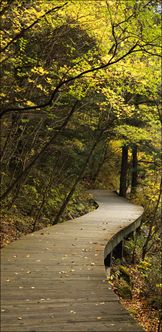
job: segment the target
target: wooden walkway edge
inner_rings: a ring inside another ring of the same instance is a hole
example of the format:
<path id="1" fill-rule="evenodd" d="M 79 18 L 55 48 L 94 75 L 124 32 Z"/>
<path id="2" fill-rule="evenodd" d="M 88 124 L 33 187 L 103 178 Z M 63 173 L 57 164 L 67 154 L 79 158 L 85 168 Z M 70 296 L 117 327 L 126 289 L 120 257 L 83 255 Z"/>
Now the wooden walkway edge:
<path id="1" fill-rule="evenodd" d="M 143 211 L 141 207 L 132 204 L 109 191 L 95 190 L 94 196 L 99 205 L 98 209 L 82 217 L 59 224 L 28 235 L 2 249 L 1 254 L 1 332 L 88 332 L 100 332 L 105 331 L 110 332 L 139 332 L 143 330 L 120 304 L 117 297 L 107 282 L 104 264 L 104 256 L 110 252 L 110 245 L 118 244 L 125 229 L 127 233 L 137 226 Z M 115 233 L 118 235 L 115 241 Z"/>

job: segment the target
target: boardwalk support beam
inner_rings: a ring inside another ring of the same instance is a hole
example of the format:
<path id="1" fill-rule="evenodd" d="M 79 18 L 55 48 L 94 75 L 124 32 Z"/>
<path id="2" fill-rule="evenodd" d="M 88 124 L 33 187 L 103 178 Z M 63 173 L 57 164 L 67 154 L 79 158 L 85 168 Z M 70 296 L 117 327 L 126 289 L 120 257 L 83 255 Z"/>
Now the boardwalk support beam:
<path id="1" fill-rule="evenodd" d="M 114 259 L 122 259 L 123 257 L 123 242 L 125 241 L 121 240 L 123 241 L 120 241 L 118 245 L 113 249 L 112 255 Z"/>

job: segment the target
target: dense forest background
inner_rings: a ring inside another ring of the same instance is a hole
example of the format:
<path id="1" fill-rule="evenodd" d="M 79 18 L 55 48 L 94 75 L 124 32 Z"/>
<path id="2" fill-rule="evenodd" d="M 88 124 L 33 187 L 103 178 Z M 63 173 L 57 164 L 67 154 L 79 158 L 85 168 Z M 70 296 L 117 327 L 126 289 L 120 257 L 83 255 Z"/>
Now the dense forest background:
<path id="1" fill-rule="evenodd" d="M 87 192 L 87 188 L 99 188 L 116 190 L 121 196 L 130 198 L 145 208 L 140 234 L 126 244 L 129 264 L 133 263 L 142 285 L 139 291 L 151 309 L 155 314 L 156 328 L 159 329 L 160 301 L 160 206 L 161 185 L 160 180 L 160 131 L 161 127 L 160 108 L 161 102 L 160 79 L 160 41 L 161 29 L 160 24 L 161 6 L 159 0 L 81 0 L 69 1 L 7 0 L 1 2 L 1 86 L 1 177 L 2 223 L 2 245 L 6 245 L 22 233 L 33 231 L 45 226 L 73 218 L 94 208 L 92 199 Z M 117 269 L 118 273 L 113 277 L 120 284 L 119 295 L 124 286 L 122 277 Z"/>

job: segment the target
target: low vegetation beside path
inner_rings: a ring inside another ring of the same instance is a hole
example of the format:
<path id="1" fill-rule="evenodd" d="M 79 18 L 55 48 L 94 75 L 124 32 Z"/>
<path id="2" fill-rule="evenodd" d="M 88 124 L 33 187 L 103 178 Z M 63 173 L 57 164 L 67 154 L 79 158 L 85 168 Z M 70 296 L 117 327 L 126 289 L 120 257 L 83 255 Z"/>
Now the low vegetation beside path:
<path id="1" fill-rule="evenodd" d="M 41 214 L 38 216 L 36 224 L 35 222 L 36 218 L 36 214 L 32 216 L 27 215 L 27 212 L 24 207 L 23 211 L 20 214 L 20 212 L 15 205 L 11 210 L 7 211 L 4 209 L 1 210 L 1 224 L 0 228 L 1 242 L 1 247 L 3 247 L 14 241 L 18 239 L 22 236 L 27 234 L 33 232 L 33 228 L 34 226 L 34 231 L 39 230 L 52 225 L 52 222 L 48 215 L 45 216 Z M 66 211 L 60 220 L 60 222 L 64 222 L 66 220 L 74 219 L 95 209 L 96 209 L 96 204 L 90 194 L 84 191 L 81 185 L 71 201 Z M 51 210 L 48 214 L 50 215 Z"/>

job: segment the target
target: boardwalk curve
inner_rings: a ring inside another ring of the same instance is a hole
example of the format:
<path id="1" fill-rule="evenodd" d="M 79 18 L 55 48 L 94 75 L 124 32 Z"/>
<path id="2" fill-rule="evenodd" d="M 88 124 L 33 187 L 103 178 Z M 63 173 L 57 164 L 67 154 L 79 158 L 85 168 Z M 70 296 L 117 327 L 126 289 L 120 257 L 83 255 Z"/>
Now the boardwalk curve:
<path id="1" fill-rule="evenodd" d="M 95 332 L 108 331 L 115 332 L 122 331 L 137 332 L 143 331 L 129 314 L 119 303 L 118 299 L 107 282 L 104 265 L 104 252 L 109 240 L 114 239 L 114 235 L 126 229 L 142 216 L 143 209 L 130 203 L 124 199 L 119 197 L 112 192 L 100 190 L 96 190 L 92 192 L 99 205 L 98 209 L 82 217 L 30 234 L 2 249 L 1 258 L 1 264 L 2 268 L 1 281 L 2 288 L 1 297 L 1 316 L 2 332 L 59 332 L 63 331 L 76 332 L 97 331 Z"/>

